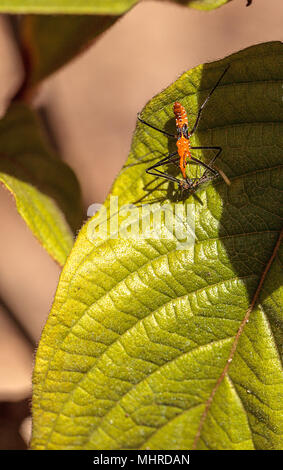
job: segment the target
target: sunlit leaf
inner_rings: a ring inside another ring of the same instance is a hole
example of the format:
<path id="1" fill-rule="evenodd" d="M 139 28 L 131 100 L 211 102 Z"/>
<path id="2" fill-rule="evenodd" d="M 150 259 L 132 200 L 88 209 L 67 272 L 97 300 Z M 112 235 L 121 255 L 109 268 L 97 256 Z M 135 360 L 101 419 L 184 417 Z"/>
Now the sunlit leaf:
<path id="1" fill-rule="evenodd" d="M 80 14 L 118 15 L 125 13 L 127 11 L 133 6 L 138 3 L 139 0 L 83 0 L 79 2 L 75 0 L 1 0 L 0 7 L 0 12 L 17 13 L 42 13 L 49 14 L 57 13 Z M 232 0 L 171 0 L 177 3 L 203 10 L 210 10 L 218 7 Z"/>
<path id="2" fill-rule="evenodd" d="M 50 147 L 43 133 L 36 114 L 23 104 L 13 104 L 6 115 L 0 122 L 0 180 L 14 196 L 18 211 L 39 241 L 57 262 L 63 265 L 73 243 L 73 235 L 71 229 L 77 230 L 82 221 L 82 210 L 80 190 L 77 180 L 71 169 L 59 160 Z"/>
<path id="3" fill-rule="evenodd" d="M 113 186 L 111 194 L 119 197 L 119 205 L 136 204 L 139 217 L 147 204 L 160 201 L 163 207 L 171 202 L 175 210 L 187 209 L 195 217 L 195 242 L 182 247 L 174 231 L 172 237 L 127 239 L 121 232 L 123 216 L 119 215 L 120 224 L 104 239 L 95 238 L 94 224 L 97 218 L 92 219 L 83 227 L 62 273 L 54 304 L 42 336 L 37 354 L 33 384 L 33 449 L 282 449 L 282 372 L 279 352 L 282 341 L 282 254 L 280 247 L 282 220 L 282 135 L 283 119 L 282 96 L 282 43 L 268 43 L 249 48 L 220 61 L 200 66 L 182 75 L 178 80 L 149 102 L 142 112 L 142 117 L 157 127 L 174 133 L 173 102 L 178 100 L 187 108 L 192 128 L 198 108 L 226 66 L 230 63 L 230 68 L 205 108 L 198 131 L 192 139 L 193 145 L 222 145 L 223 152 L 217 164 L 232 181 L 229 187 L 220 178 L 200 188 L 196 194 L 179 197 L 175 186 L 145 173 L 149 163 L 174 149 L 174 140 L 140 123 L 135 132 L 128 161 Z M 109 196 L 106 202 L 110 223 L 115 222 L 117 210 Z M 198 157 L 209 162 L 209 152 L 198 152 Z M 174 220 L 188 232 L 183 216 Z M 191 165 L 191 175 L 199 171 Z M 167 228 L 163 222 L 164 236 Z"/>
<path id="4" fill-rule="evenodd" d="M 59 265 L 63 266 L 72 247 L 73 243 L 73 238 L 72 233 L 67 224 L 61 212 L 52 199 L 39 192 L 35 187 L 20 180 L 4 173 L 0 172 L 0 180 L 15 198 L 17 209 L 19 213 L 23 218 L 35 236 L 50 255 L 57 261 Z"/>

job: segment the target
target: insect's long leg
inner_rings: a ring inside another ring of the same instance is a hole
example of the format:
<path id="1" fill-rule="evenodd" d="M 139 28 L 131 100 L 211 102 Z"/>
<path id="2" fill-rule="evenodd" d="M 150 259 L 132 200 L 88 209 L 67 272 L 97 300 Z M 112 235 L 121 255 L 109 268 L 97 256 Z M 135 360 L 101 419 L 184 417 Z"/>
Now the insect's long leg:
<path id="1" fill-rule="evenodd" d="M 222 151 L 222 148 L 220 147 L 214 146 L 216 147 L 193 147 L 191 148 L 202 149 L 214 149 L 219 151 L 214 155 L 214 156 L 211 161 L 210 161 L 208 166 L 210 171 L 211 171 L 211 168 L 210 168 L 214 163 L 215 161 Z M 227 185 L 230 185 L 231 184 L 229 179 L 225 174 L 223 171 L 218 168 L 213 168 L 214 172 L 214 176 L 218 176 L 218 175 L 222 176 L 223 179 Z M 209 177 L 207 175 L 207 170 L 206 170 L 201 178 L 205 178 L 207 181 Z"/>
<path id="2" fill-rule="evenodd" d="M 150 167 L 150 168 L 155 167 L 157 167 L 167 163 L 170 163 L 180 158 L 178 157 L 173 159 L 172 157 L 174 157 L 179 152 L 175 151 L 173 152 L 157 162 L 157 163 Z"/>
<path id="3" fill-rule="evenodd" d="M 209 163 L 210 164 L 205 164 L 202 162 L 201 162 L 194 157 L 191 157 L 191 158 L 199 163 L 203 166 L 205 166 L 211 171 L 215 174 L 215 170 L 212 168 L 211 168 L 213 164 L 221 153 L 222 152 L 222 148 L 219 146 L 192 146 L 191 149 L 198 149 L 211 150 L 215 150 L 219 151 L 217 152 Z"/>
<path id="4" fill-rule="evenodd" d="M 173 154 L 169 155 L 169 156 L 148 168 L 146 170 L 147 173 L 156 176 L 161 177 L 170 181 L 174 182 L 179 183 L 179 179 L 173 176 L 159 170 L 158 171 L 158 167 L 164 165 L 162 164 L 170 163 L 174 163 L 179 160 L 179 157 L 172 158 Z M 177 152 L 173 153 L 176 155 Z"/>
<path id="5" fill-rule="evenodd" d="M 178 161 L 179 161 L 179 156 L 172 158 L 178 153 L 176 152 L 172 152 L 174 153 L 170 154 L 158 162 L 151 166 L 145 171 L 153 169 L 168 163 L 174 163 Z"/>
<path id="6" fill-rule="evenodd" d="M 211 167 L 207 164 L 194 157 L 191 157 L 191 160 L 197 163 L 205 168 L 211 172 L 215 175 L 217 174 L 217 171 Z"/>
<path id="7" fill-rule="evenodd" d="M 150 169 L 150 168 L 146 170 L 147 173 L 156 176 L 161 177 L 165 179 L 179 184 L 179 179 L 172 176 L 157 169 Z"/>
<path id="8" fill-rule="evenodd" d="M 207 171 L 206 169 L 200 180 L 204 179 L 203 178 L 207 181 L 210 179 L 212 179 L 216 176 L 220 175 L 228 186 L 232 183 L 230 181 L 228 177 L 228 176 L 225 175 L 224 171 L 220 170 L 220 168 L 214 167 L 213 169 L 215 173 L 212 173 L 215 175 L 212 177 L 207 176 Z M 210 168 L 214 163 L 215 161 L 222 151 L 222 148 L 220 147 L 193 147 L 196 148 L 213 149 L 218 151 L 214 156 L 211 161 L 210 161 L 208 166 L 210 171 L 211 171 L 211 168 Z"/>
<path id="9" fill-rule="evenodd" d="M 209 99 L 215 90 L 218 86 L 220 82 L 228 70 L 230 66 L 231 65 L 228 65 L 212 89 L 209 93 L 207 97 L 201 106 L 198 111 L 197 117 L 194 125 L 191 131 L 190 130 L 190 135 L 194 135 L 193 134 L 196 130 L 199 123 L 199 122 L 201 115 L 202 112 Z"/>
<path id="10" fill-rule="evenodd" d="M 218 150 L 218 152 L 217 152 L 209 163 L 209 166 L 212 166 L 222 151 L 222 148 L 220 147 L 201 147 L 203 148 L 210 149 L 212 148 Z M 217 174 L 221 176 L 227 185 L 230 185 L 231 183 L 229 179 L 223 171 L 223 170 L 220 169 L 216 167 L 213 168 L 216 170 Z M 207 172 L 205 170 L 204 176 L 206 176 Z"/>
<path id="11" fill-rule="evenodd" d="M 169 133 L 156 127 L 140 118 L 139 113 L 137 116 L 139 121 L 151 128 L 170 137 L 174 138 L 178 137 L 176 135 L 172 134 Z"/>

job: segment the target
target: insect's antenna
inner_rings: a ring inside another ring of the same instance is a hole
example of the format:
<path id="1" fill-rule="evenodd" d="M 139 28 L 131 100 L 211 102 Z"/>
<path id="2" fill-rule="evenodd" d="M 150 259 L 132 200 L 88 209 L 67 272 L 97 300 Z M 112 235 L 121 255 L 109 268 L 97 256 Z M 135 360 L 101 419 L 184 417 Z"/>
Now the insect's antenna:
<path id="1" fill-rule="evenodd" d="M 230 65 L 228 65 L 212 89 L 209 93 L 207 97 L 199 109 L 197 117 L 194 125 L 192 130 L 190 131 L 190 135 L 192 135 L 195 131 L 199 123 L 199 122 L 201 115 L 201 114 L 209 99 L 215 90 L 218 86 L 224 76 L 230 67 Z"/>

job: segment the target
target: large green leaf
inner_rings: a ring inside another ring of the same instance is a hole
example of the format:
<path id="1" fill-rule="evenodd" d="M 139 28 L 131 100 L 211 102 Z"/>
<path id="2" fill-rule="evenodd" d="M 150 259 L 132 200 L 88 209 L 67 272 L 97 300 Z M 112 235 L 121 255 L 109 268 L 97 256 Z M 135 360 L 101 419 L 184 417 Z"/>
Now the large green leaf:
<path id="1" fill-rule="evenodd" d="M 90 45 L 109 27 L 119 18 L 118 16 L 104 15 L 49 16 L 35 15 L 27 15 L 22 17 L 19 26 L 21 39 L 26 62 L 26 78 L 24 86 L 24 91 L 33 86 L 48 76 L 70 60 L 76 55 Z"/>
<path id="2" fill-rule="evenodd" d="M 0 0 L 0 12 L 15 13 L 43 13 L 47 14 L 54 13 L 81 14 L 119 15 L 124 13 L 140 0 L 83 0 L 79 2 L 75 0 Z M 231 0 L 173 0 L 174 2 L 194 7 L 203 10 L 210 10 L 218 7 L 226 3 Z"/>
<path id="3" fill-rule="evenodd" d="M 176 82 L 150 101 L 142 112 L 142 117 L 156 126 L 174 133 L 172 106 L 175 100 L 181 101 L 189 111 L 190 124 L 193 125 L 197 109 L 228 63 L 230 68 L 205 109 L 193 144 L 221 145 L 224 151 L 218 163 L 232 181 L 229 187 L 220 179 L 203 187 L 194 195 L 179 198 L 172 184 L 144 173 L 149 162 L 174 148 L 164 135 L 139 123 L 133 139 L 131 152 L 126 165 L 114 184 L 111 194 L 119 197 L 119 204 L 136 203 L 138 214 L 158 200 L 164 205 L 170 203 L 176 210 L 188 209 L 195 214 L 195 244 L 180 247 L 174 237 L 127 239 L 121 231 L 124 215 L 120 213 L 120 231 L 115 239 L 116 208 L 109 216 L 113 229 L 109 238 L 95 238 L 94 225 L 98 218 L 91 219 L 82 229 L 62 273 L 53 307 L 43 333 L 37 354 L 33 382 L 33 449 L 133 449 L 278 449 L 282 446 L 282 376 L 279 347 L 282 342 L 282 271 L 279 233 L 282 225 L 282 130 L 283 126 L 282 95 L 282 43 L 268 43 L 249 48 L 220 61 L 200 66 L 182 75 Z M 189 231 L 180 214 L 175 223 Z M 198 157 L 209 161 L 211 156 L 199 152 Z M 109 212 L 112 202 L 109 196 L 105 204 Z M 191 174 L 199 171 L 191 165 Z"/>
<path id="4" fill-rule="evenodd" d="M 18 211 L 39 241 L 59 264 L 63 265 L 73 243 L 73 235 L 67 220 L 74 231 L 80 226 L 82 218 L 82 210 L 80 190 L 76 177 L 70 168 L 58 159 L 51 149 L 43 133 L 36 114 L 25 105 L 16 103 L 11 106 L 6 115 L 0 122 L 0 180 L 14 196 Z"/>

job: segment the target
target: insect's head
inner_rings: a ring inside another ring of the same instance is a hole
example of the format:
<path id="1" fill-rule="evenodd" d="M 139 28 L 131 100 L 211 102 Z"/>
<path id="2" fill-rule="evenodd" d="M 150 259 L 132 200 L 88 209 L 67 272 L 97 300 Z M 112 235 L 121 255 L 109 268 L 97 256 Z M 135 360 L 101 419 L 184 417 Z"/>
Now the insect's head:
<path id="1" fill-rule="evenodd" d="M 186 177 L 188 178 L 180 179 L 178 182 L 179 188 L 182 192 L 186 191 L 190 191 L 192 193 L 196 191 L 201 185 L 215 179 L 219 177 L 219 174 L 215 175 L 211 175 L 211 176 L 206 173 L 201 177 L 199 178 L 192 178 Z"/>
<path id="2" fill-rule="evenodd" d="M 196 186 L 196 181 L 189 178 L 179 179 L 179 188 L 182 192 L 185 191 L 192 190 L 196 189 L 197 185 Z"/>

